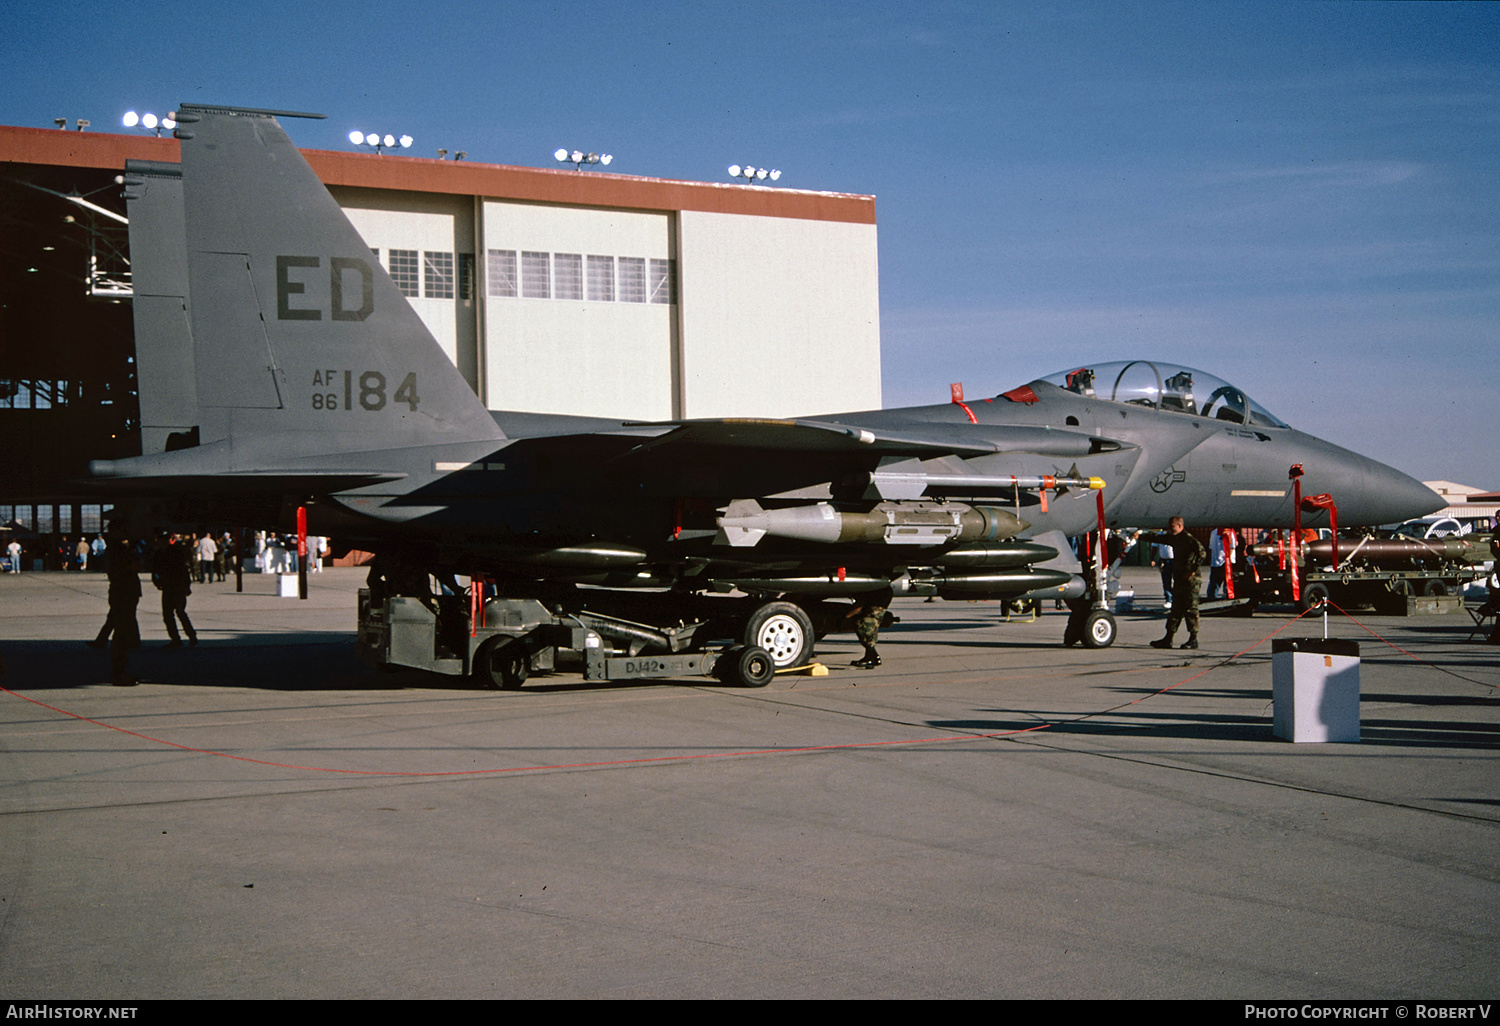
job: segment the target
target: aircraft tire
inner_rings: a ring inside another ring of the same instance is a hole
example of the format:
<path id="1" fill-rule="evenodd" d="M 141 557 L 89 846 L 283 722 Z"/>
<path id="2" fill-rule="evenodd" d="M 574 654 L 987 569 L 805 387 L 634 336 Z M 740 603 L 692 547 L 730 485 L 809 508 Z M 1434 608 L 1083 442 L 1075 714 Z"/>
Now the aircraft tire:
<path id="1" fill-rule="evenodd" d="M 762 649 L 770 655 L 776 668 L 789 668 L 803 665 L 811 659 L 815 644 L 815 633 L 811 619 L 802 607 L 792 602 L 774 601 L 759 606 L 748 618 L 742 637 L 744 645 Z"/>
<path id="2" fill-rule="evenodd" d="M 529 658 L 524 644 L 518 639 L 501 636 L 487 641 L 477 654 L 474 672 L 484 686 L 506 690 L 515 690 L 521 688 L 529 674 Z"/>
<path id="3" fill-rule="evenodd" d="M 1088 614 L 1083 625 L 1082 640 L 1085 647 L 1093 649 L 1105 648 L 1112 645 L 1117 636 L 1117 625 L 1113 616 L 1105 611 L 1096 611 Z"/>
<path id="4" fill-rule="evenodd" d="M 1422 595 L 1430 597 L 1437 597 L 1446 596 L 1449 592 L 1448 586 L 1444 581 L 1437 579 L 1430 579 L 1423 582 L 1421 590 Z"/>

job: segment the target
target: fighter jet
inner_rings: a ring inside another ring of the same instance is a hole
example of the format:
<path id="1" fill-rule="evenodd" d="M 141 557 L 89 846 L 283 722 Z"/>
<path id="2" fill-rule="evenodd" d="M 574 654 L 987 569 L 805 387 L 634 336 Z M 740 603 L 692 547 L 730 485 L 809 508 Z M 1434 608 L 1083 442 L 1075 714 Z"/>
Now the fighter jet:
<path id="1" fill-rule="evenodd" d="M 1387 524 L 1442 507 L 1438 495 L 1390 467 L 1294 430 L 1229 383 L 1192 369 L 1148 361 L 1090 364 L 982 400 L 791 419 L 714 419 L 648 423 L 488 410 L 462 378 L 276 120 L 291 113 L 185 104 L 177 111 L 182 167 L 137 168 L 130 187 L 141 190 L 151 174 L 180 182 L 181 207 L 154 227 L 186 266 L 186 281 L 168 282 L 137 309 L 143 387 L 165 352 L 181 351 L 156 377 L 172 379 L 179 430 L 165 452 L 91 464 L 94 479 L 117 494 L 213 501 L 261 522 L 304 504 L 314 531 L 381 554 L 389 582 L 432 573 L 488 578 L 508 595 L 540 598 L 556 611 L 615 599 L 638 622 L 662 624 L 701 618 L 730 592 L 748 596 L 724 622 L 786 666 L 805 662 L 827 620 L 816 617 L 824 600 L 885 590 L 957 598 L 1093 598 L 1085 642 L 1107 646 L 1115 631 L 1065 539 L 1107 526 L 1162 527 L 1176 514 L 1193 525 L 1288 527 L 1294 522 L 1290 467 L 1301 465 L 1303 493 L 1332 493 L 1342 525 Z M 1326 513 L 1312 511 L 1301 522 L 1318 527 Z"/>

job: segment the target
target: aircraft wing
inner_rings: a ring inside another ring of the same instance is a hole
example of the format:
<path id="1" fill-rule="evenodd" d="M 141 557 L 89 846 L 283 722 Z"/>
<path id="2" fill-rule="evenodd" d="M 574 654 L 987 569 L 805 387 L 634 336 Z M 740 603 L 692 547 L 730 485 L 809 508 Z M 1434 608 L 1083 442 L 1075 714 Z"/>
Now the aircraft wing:
<path id="1" fill-rule="evenodd" d="M 351 470 L 310 471 L 303 469 L 274 469 L 251 471 L 196 474 L 146 473 L 111 473 L 113 461 L 93 461 L 90 467 L 93 477 L 77 483 L 82 487 L 114 494 L 150 495 L 168 491 L 174 494 L 185 492 L 200 494 L 239 494 L 271 492 L 325 494 L 401 480 L 407 477 L 406 473 Z"/>
<path id="2" fill-rule="evenodd" d="M 631 449 L 630 455 L 680 448 L 712 447 L 846 456 L 867 454 L 931 457 L 946 455 L 969 457 L 1008 452 L 1030 452 L 1061 456 L 1086 455 L 1090 450 L 1090 438 L 1082 433 L 1031 428 L 914 423 L 891 427 L 867 427 L 807 419 L 784 420 L 727 418 L 644 425 L 667 427 L 671 429 Z"/>

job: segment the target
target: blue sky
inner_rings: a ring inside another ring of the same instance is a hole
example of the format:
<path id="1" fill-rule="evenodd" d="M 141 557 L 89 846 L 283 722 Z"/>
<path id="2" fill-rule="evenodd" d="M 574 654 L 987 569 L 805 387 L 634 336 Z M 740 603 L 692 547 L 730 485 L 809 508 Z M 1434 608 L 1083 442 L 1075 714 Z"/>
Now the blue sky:
<path id="1" fill-rule="evenodd" d="M 558 145 L 611 152 L 618 173 L 725 182 L 730 162 L 781 167 L 783 187 L 874 193 L 878 200 L 885 405 L 945 401 L 950 380 L 984 396 L 1068 365 L 1140 356 L 1179 361 L 1236 382 L 1283 420 L 1416 474 L 1500 489 L 1500 446 L 1493 441 L 1500 372 L 1500 5 L 1343 3 L 446 3 L 263 1 L 215 19 L 216 4 L 39 2 L 11 7 L 1 64 L 0 123 L 43 126 L 62 115 L 115 131 L 126 108 L 166 110 L 182 100 L 326 112 L 329 121 L 287 123 L 300 146 L 341 149 L 351 128 L 412 133 L 418 155 L 464 148 L 474 160 L 548 167 Z"/>

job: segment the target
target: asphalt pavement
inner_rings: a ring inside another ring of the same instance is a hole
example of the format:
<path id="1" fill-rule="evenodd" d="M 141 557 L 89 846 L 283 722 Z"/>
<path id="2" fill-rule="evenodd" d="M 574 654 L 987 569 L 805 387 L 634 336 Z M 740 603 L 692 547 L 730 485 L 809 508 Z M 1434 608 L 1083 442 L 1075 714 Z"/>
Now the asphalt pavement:
<path id="1" fill-rule="evenodd" d="M 1285 610 L 1205 620 L 1200 651 L 1150 649 L 1163 626 L 1154 571 L 1126 571 L 1142 598 L 1107 651 L 1063 648 L 1061 613 L 1007 623 L 997 603 L 897 601 L 875 671 L 849 668 L 860 648 L 851 634 L 819 645 L 829 676 L 784 675 L 758 691 L 702 679 L 593 684 L 571 675 L 534 677 L 519 692 L 486 691 L 462 679 L 366 669 L 352 654 L 357 569 L 313 574 L 309 600 L 276 598 L 273 578 L 196 586 L 188 606 L 202 643 L 168 651 L 155 593 L 146 584 L 134 689 L 108 686 L 107 654 L 84 647 L 105 618 L 105 577 L 81 572 L 0 576 L 0 938 L 0 992 L 17 999 L 544 997 L 1494 998 L 1500 974 L 1500 648 L 1468 642 L 1470 617 L 1330 616 L 1329 635 L 1361 642 L 1362 740 L 1356 744 L 1292 744 L 1272 737 L 1270 636 L 1320 636 L 1322 621 Z"/>

